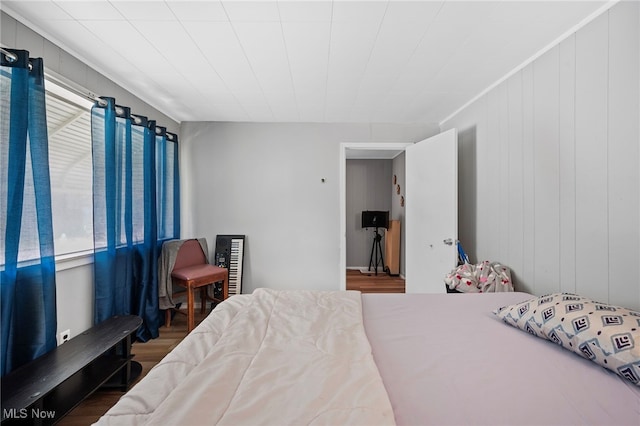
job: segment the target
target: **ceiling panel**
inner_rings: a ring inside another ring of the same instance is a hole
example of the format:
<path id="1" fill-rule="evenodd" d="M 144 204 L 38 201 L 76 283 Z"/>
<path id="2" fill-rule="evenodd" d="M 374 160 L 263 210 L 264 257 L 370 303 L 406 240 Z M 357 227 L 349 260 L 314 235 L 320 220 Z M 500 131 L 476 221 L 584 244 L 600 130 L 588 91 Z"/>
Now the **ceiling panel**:
<path id="1" fill-rule="evenodd" d="M 383 18 L 387 10 L 388 2 L 384 1 L 334 1 L 332 8 L 332 22 L 337 23 L 358 23 L 357 25 L 368 23 L 379 25 Z"/>
<path id="2" fill-rule="evenodd" d="M 325 122 L 325 109 L 324 102 L 303 103 L 299 101 L 298 103 L 299 115 L 299 121 L 304 122 Z"/>
<path id="3" fill-rule="evenodd" d="M 296 103 L 274 103 L 270 104 L 270 108 L 274 116 L 268 117 L 259 117 L 256 121 L 265 121 L 269 122 L 273 121 L 280 122 L 301 122 L 300 109 Z"/>
<path id="4" fill-rule="evenodd" d="M 135 58 L 135 62 L 125 61 L 131 65 L 128 66 L 143 65 L 139 70 L 144 70 L 150 66 L 157 66 L 157 58 L 159 54 L 155 47 L 148 43 L 146 39 L 140 36 L 139 30 L 130 23 L 126 21 L 119 21 L 79 20 L 78 22 L 95 36 L 99 40 L 109 40 L 111 45 L 116 45 L 118 54 L 124 58 Z"/>
<path id="5" fill-rule="evenodd" d="M 234 97 L 240 105 L 246 106 L 253 105 L 261 105 L 268 106 L 267 100 L 262 92 L 259 92 L 259 95 L 252 91 L 234 91 L 233 94 Z"/>
<path id="6" fill-rule="evenodd" d="M 366 21 L 357 26 L 347 22 L 333 22 L 331 29 L 331 34 L 328 71 L 328 91 L 352 91 L 356 94 L 361 80 L 364 75 L 377 38 L 380 22 L 372 21 Z"/>
<path id="7" fill-rule="evenodd" d="M 228 113 L 244 115 L 246 116 L 245 120 L 248 118 L 246 110 L 234 99 L 218 99 L 203 94 L 193 100 L 193 107 L 196 108 L 201 109 L 207 113 L 212 112 L 230 114 Z"/>
<path id="8" fill-rule="evenodd" d="M 137 21 L 135 25 L 140 35 L 145 39 L 154 47 L 159 57 L 157 61 L 160 65 L 164 66 L 169 65 L 179 72 L 181 76 L 195 75 L 199 73 L 208 73 L 210 66 L 197 45 L 192 39 L 179 22 L 173 21 L 160 22 L 152 21 Z"/>
<path id="9" fill-rule="evenodd" d="M 260 102 L 258 103 L 247 103 L 243 104 L 243 109 L 245 110 L 248 117 L 249 121 L 256 121 L 260 122 L 265 121 L 274 121 L 274 116 L 270 106 L 265 102 Z"/>
<path id="10" fill-rule="evenodd" d="M 181 21 L 197 21 L 220 22 L 228 22 L 228 18 L 225 10 L 222 5 L 222 3 L 216 0 L 204 1 L 200 0 L 192 1 L 186 0 L 188 1 L 166 1 L 167 6 L 171 9 L 177 19 Z"/>
<path id="11" fill-rule="evenodd" d="M 608 1 L 422 1 L 378 0 L 374 1 L 322 0 L 307 1 L 183 0 L 55 0 L 0 1 L 0 8 L 175 120 L 354 122 L 439 122 L 597 10 L 609 7 Z M 2 35 L 20 44 L 20 37 L 3 30 Z"/>
<path id="12" fill-rule="evenodd" d="M 332 2 L 326 1 L 280 1 L 278 3 L 279 14 L 281 22 L 331 22 L 332 18 L 332 12 L 333 6 Z"/>
<path id="13" fill-rule="evenodd" d="M 280 20 L 279 12 L 277 2 L 273 1 L 223 1 L 222 4 L 226 12 L 229 19 L 234 22 L 279 22 Z"/>
<path id="14" fill-rule="evenodd" d="M 56 4 L 76 20 L 121 20 L 123 17 L 121 13 L 108 1 L 92 1 L 54 0 Z M 25 7 L 30 7 L 32 6 L 25 5 Z M 28 0 L 26 4 L 30 3 Z"/>
<path id="15" fill-rule="evenodd" d="M 335 122 L 339 123 L 348 121 L 343 118 L 345 117 L 350 117 L 351 107 L 344 105 L 333 105 L 327 104 L 324 113 L 324 121 L 329 122 Z"/>
<path id="16" fill-rule="evenodd" d="M 314 92 L 324 95 L 326 89 L 330 32 L 330 22 L 283 22 L 282 27 L 295 91 L 307 93 Z"/>
<path id="17" fill-rule="evenodd" d="M 117 50 L 105 42 L 99 37 L 94 34 L 89 28 L 79 21 L 68 20 L 68 21 L 47 20 L 37 16 L 34 19 L 34 24 L 38 25 L 42 32 L 47 33 L 55 33 L 62 26 L 64 27 L 66 36 L 73 40 L 82 40 L 86 42 L 73 44 L 72 53 L 78 56 L 95 59 L 95 53 L 96 49 L 107 55 L 111 55 L 120 56 Z M 99 61 L 96 63 L 104 63 L 104 61 Z"/>
<path id="18" fill-rule="evenodd" d="M 150 1 L 138 1 L 129 0 L 125 1 L 115 1 L 111 3 L 122 15 L 126 20 L 155 21 L 162 21 L 175 20 L 175 15 L 165 2 L 155 2 L 151 8 L 149 2 Z"/>
<path id="19" fill-rule="evenodd" d="M 281 24 L 277 22 L 238 22 L 233 25 L 241 45 L 258 80 L 264 90 L 275 92 L 281 91 L 293 93 L 293 88 L 286 47 L 284 43 Z"/>
<path id="20" fill-rule="evenodd" d="M 426 30 L 425 26 L 416 22 L 399 22 L 389 23 L 385 20 L 379 33 L 359 89 L 366 91 L 373 90 L 378 91 L 393 84 L 397 76 L 408 63 Z"/>
<path id="21" fill-rule="evenodd" d="M 426 27 L 433 21 L 440 11 L 445 2 L 443 1 L 407 1 L 393 0 L 388 3 L 384 18 L 386 23 L 395 24 L 410 23 L 412 22 L 420 24 Z"/>
<path id="22" fill-rule="evenodd" d="M 326 95 L 326 103 L 327 107 L 335 108 L 337 107 L 344 106 L 349 107 L 355 104 L 357 97 L 357 88 L 349 91 L 341 90 L 327 90 Z"/>
<path id="23" fill-rule="evenodd" d="M 230 23 L 226 22 L 194 22 L 187 29 L 191 37 L 195 42 L 199 49 L 220 78 L 224 81 L 227 87 L 234 92 L 239 91 L 246 93 L 261 93 L 261 88 Z"/>
<path id="24" fill-rule="evenodd" d="M 382 87 L 378 89 L 373 88 L 369 90 L 363 90 L 359 91 L 355 103 L 355 105 L 366 107 L 367 106 L 373 106 L 379 103 L 380 98 L 381 99 L 386 96 L 388 92 L 385 87 Z"/>
<path id="25" fill-rule="evenodd" d="M 446 1 L 443 5 L 438 14 L 437 18 L 437 22 L 448 23 L 459 29 L 465 28 L 472 29 L 478 24 L 487 21 L 496 11 L 505 6 L 510 7 L 509 1 Z M 534 1 L 528 3 L 538 3 Z"/>
<path id="26" fill-rule="evenodd" d="M 9 8 L 17 13 L 30 18 L 36 18 L 39 16 L 46 17 L 49 21 L 60 20 L 69 20 L 73 17 L 57 4 L 50 0 L 35 0 L 27 2 L 23 0 L 3 0 L 0 4 L 0 9 Z M 38 10 L 37 14 L 32 13 L 33 10 Z"/>

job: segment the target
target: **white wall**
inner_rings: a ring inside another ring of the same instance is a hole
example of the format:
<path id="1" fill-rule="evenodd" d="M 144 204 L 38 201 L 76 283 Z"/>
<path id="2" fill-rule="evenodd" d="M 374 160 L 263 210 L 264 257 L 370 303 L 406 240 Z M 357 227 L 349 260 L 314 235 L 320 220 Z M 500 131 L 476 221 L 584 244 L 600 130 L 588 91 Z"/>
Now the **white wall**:
<path id="1" fill-rule="evenodd" d="M 57 75 L 97 95 L 115 97 L 119 104 L 132 107 L 132 112 L 157 120 L 158 124 L 173 132 L 178 132 L 179 124 L 144 102 L 40 35 L 0 10 L 0 43 L 5 47 L 28 50 L 32 57 L 40 57 L 44 59 L 45 74 L 52 71 Z M 83 259 L 78 261 L 57 262 L 56 275 L 57 333 L 69 329 L 72 337 L 93 326 L 93 271 L 92 264 Z"/>
<path id="2" fill-rule="evenodd" d="M 416 142 L 438 132 L 436 125 L 223 123 L 204 123 L 188 122 L 181 126 L 181 169 L 183 228 L 183 237 L 199 236 L 207 238 L 212 252 L 216 234 L 234 233 L 247 234 L 243 291 L 250 292 L 259 287 L 337 290 L 341 273 L 339 265 L 340 248 L 339 173 L 340 142 Z"/>
<path id="3" fill-rule="evenodd" d="M 73 337 L 93 326 L 93 300 L 94 296 L 93 273 L 93 263 L 81 262 L 83 264 L 64 269 L 60 267 L 60 262 L 56 266 L 56 296 L 57 318 L 57 333 L 70 329 L 70 336 Z"/>
<path id="4" fill-rule="evenodd" d="M 512 267 L 517 289 L 539 294 L 558 291 L 576 292 L 599 300 L 640 309 L 640 208 L 640 175 L 637 168 L 640 163 L 640 65 L 640 3 L 621 2 L 526 67 L 441 126 L 445 130 L 456 126 L 460 132 L 460 188 L 460 239 L 475 259 L 500 261 Z"/>
<path id="5" fill-rule="evenodd" d="M 346 164 L 346 263 L 347 267 L 369 267 L 372 246 L 375 233 L 373 228 L 361 228 L 361 214 L 363 210 L 391 211 L 391 194 L 389 189 L 392 185 L 392 160 L 372 159 L 347 159 Z M 379 247 L 383 250 L 382 255 L 384 259 L 384 236 Z M 382 228 L 379 235 L 384 235 Z"/>

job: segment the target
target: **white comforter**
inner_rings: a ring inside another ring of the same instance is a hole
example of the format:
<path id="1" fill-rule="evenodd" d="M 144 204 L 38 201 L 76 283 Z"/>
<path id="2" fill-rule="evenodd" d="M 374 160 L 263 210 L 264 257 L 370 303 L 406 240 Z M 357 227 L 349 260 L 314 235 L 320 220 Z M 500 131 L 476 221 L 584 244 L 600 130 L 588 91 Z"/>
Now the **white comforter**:
<path id="1" fill-rule="evenodd" d="M 259 289 L 251 295 L 234 296 L 220 305 L 137 385 L 100 419 L 99 424 L 128 424 L 193 425 L 203 424 L 264 425 L 304 424 L 359 425 L 394 424 L 394 416 L 389 400 L 371 353 L 371 348 L 364 331 L 360 292 L 327 292 L 295 291 L 287 292 Z"/>

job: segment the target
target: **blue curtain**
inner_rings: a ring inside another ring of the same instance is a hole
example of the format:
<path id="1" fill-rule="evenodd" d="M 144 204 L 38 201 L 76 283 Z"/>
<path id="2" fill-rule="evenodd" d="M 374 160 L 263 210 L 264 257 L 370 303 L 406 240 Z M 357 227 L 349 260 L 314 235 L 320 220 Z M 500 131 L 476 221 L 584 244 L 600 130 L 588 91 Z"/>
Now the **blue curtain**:
<path id="1" fill-rule="evenodd" d="M 96 324 L 118 314 L 124 315 L 133 313 L 131 278 L 132 246 L 127 220 L 132 214 L 131 207 L 132 191 L 130 173 L 126 166 L 131 164 L 131 125 L 129 117 L 117 116 L 114 98 L 103 98 L 104 106 L 98 104 L 92 108 L 92 143 L 93 177 L 94 233 L 94 275 L 95 295 L 94 320 Z"/>
<path id="2" fill-rule="evenodd" d="M 1 361 L 2 375 L 54 348 L 56 344 L 56 311 L 55 266 L 51 209 L 51 190 L 50 186 L 43 64 L 40 58 L 30 59 L 27 51 L 8 50 L 16 56 L 14 60 L 2 53 L 0 72 L 1 137 L 0 152 L 0 227 L 4 235 L 0 241 L 1 337 Z"/>
<path id="3" fill-rule="evenodd" d="M 142 194 L 142 202 L 134 203 L 134 227 L 137 242 L 142 240 L 142 244 L 137 244 L 136 283 L 135 299 L 138 315 L 144 319 L 142 327 L 138 331 L 138 339 L 142 341 L 158 337 L 158 329 L 162 318 L 159 314 L 158 293 L 158 261 L 159 251 L 157 243 L 156 175 L 155 158 L 155 121 L 149 120 L 145 117 L 138 117 L 138 121 L 133 128 L 134 162 L 135 175 L 134 184 L 136 194 Z"/>
<path id="4" fill-rule="evenodd" d="M 164 223 L 166 214 L 173 219 L 180 214 L 174 203 L 166 209 L 167 200 L 175 201 L 179 196 L 179 184 L 176 169 L 169 175 L 165 173 L 166 161 L 158 161 L 167 157 L 167 145 L 160 142 L 168 136 L 165 129 L 157 127 L 155 122 L 144 117 L 132 115 L 129 108 L 117 106 L 114 98 L 102 98 L 92 109 L 93 186 L 94 206 L 94 265 L 95 287 L 94 322 L 98 323 L 114 315 L 134 314 L 143 318 L 143 326 L 138 330 L 137 338 L 142 341 L 157 337 L 161 319 L 158 302 L 157 264 L 160 247 L 165 239 L 179 238 L 179 227 L 172 226 L 166 233 Z M 171 156 L 177 160 L 177 145 Z M 177 135 L 169 134 L 173 138 L 177 139 Z"/>
<path id="5" fill-rule="evenodd" d="M 167 143 L 167 146 L 170 152 L 172 172 L 173 190 L 172 211 L 173 219 L 173 234 L 179 236 L 180 234 L 180 189 L 179 172 L 178 139 L 177 135 L 171 134 L 167 134 L 170 138 Z"/>

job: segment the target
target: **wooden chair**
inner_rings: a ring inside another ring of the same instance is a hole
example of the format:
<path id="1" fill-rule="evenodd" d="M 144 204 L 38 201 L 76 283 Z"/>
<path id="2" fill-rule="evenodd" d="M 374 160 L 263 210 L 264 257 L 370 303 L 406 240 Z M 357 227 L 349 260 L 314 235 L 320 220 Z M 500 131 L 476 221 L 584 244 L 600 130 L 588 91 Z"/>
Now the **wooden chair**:
<path id="1" fill-rule="evenodd" d="M 207 262 L 206 257 L 198 240 L 194 239 L 184 241 L 177 253 L 175 264 L 171 273 L 172 280 L 173 284 L 184 288 L 185 290 L 173 294 L 176 296 L 186 291 L 187 295 L 187 308 L 188 330 L 189 332 L 193 330 L 195 326 L 194 310 L 195 298 L 195 290 L 200 289 L 201 313 L 205 312 L 207 300 L 211 300 L 220 302 L 228 297 L 228 269 L 212 265 Z M 222 299 L 208 297 L 207 292 L 207 287 L 212 284 L 223 280 L 222 291 L 223 289 Z M 167 309 L 165 313 L 165 326 L 169 327 L 171 323 L 171 309 Z"/>

